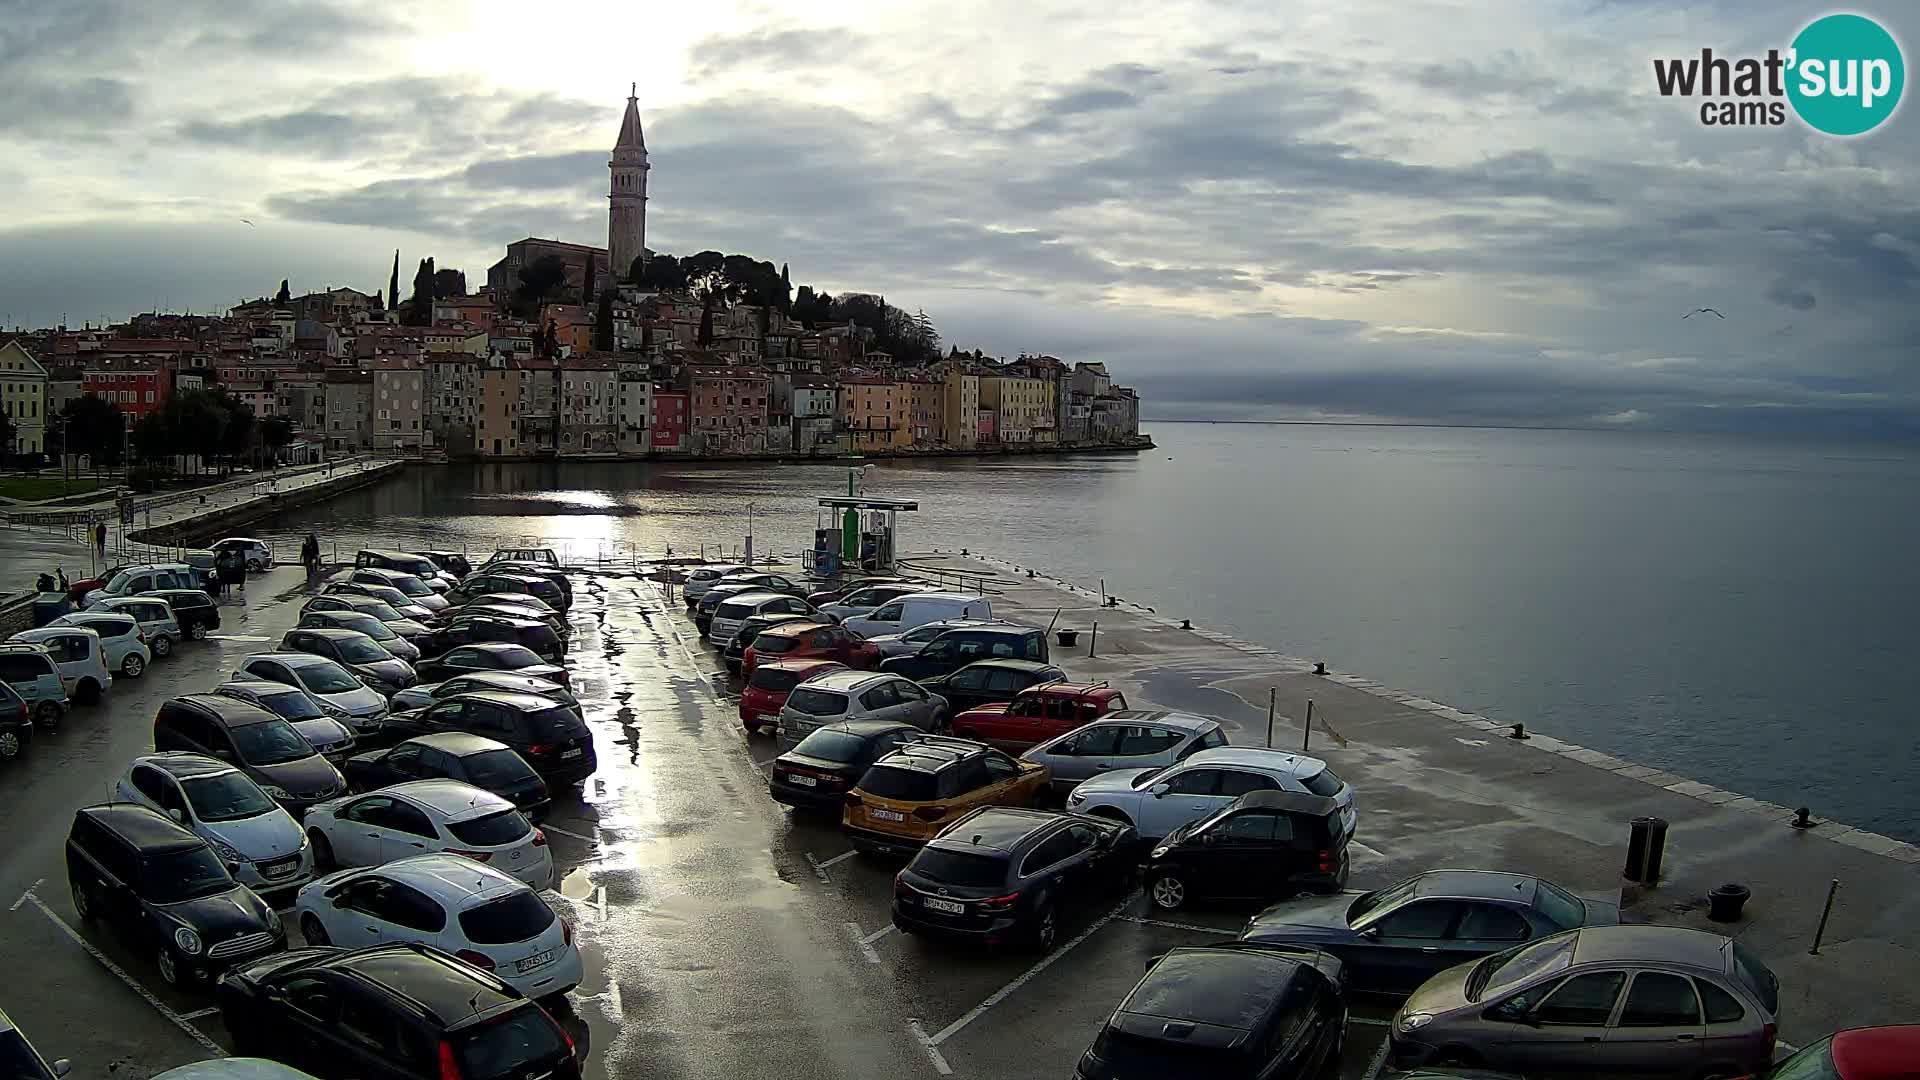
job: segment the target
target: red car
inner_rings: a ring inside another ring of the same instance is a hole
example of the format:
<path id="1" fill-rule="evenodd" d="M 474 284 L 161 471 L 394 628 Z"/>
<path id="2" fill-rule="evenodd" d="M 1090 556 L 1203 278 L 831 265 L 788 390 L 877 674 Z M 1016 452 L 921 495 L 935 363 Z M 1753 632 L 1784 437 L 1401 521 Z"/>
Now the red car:
<path id="1" fill-rule="evenodd" d="M 808 658 L 791 660 L 770 660 L 759 665 L 749 678 L 740 700 L 739 716 L 749 735 L 764 726 L 775 723 L 793 688 L 812 676 L 845 668 L 842 664 L 829 659 Z"/>
<path id="2" fill-rule="evenodd" d="M 789 660 L 807 658 L 829 659 L 853 668 L 865 670 L 877 667 L 884 656 L 883 652 L 860 635 L 838 626 L 822 622 L 797 621 L 775 624 L 760 632 L 745 651 L 742 664 L 743 673 L 750 676 L 759 662 L 775 659 Z"/>
<path id="3" fill-rule="evenodd" d="M 983 705 L 962 712 L 952 718 L 953 735 L 984 741 L 1004 749 L 1021 749 L 1067 733 L 1104 716 L 1129 707 L 1120 691 L 1103 684 L 1092 685 L 1059 682 L 1036 685 L 1020 691 L 1010 703 Z"/>
<path id="4" fill-rule="evenodd" d="M 1920 1074 L 1920 1024 L 1844 1030 L 1804 1048 L 1774 1067 L 1766 1074 L 1769 1080 L 1908 1080 Z"/>

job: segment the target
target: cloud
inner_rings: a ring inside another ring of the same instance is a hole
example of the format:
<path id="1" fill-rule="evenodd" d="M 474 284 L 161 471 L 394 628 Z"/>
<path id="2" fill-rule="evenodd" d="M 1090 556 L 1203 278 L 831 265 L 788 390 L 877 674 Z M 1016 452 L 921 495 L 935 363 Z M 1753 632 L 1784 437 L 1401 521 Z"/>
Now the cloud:
<path id="1" fill-rule="evenodd" d="M 849 30 L 784 27 L 762 27 L 745 33 L 712 35 L 695 42 L 688 50 L 692 75 L 700 79 L 715 79 L 741 72 L 752 74 L 790 73 L 798 69 L 825 66 L 854 57 L 865 46 L 865 35 Z"/>
<path id="2" fill-rule="evenodd" d="M 1768 287 L 1765 293 L 1766 298 L 1775 303 L 1800 311 L 1810 311 L 1816 307 L 1817 299 L 1814 293 L 1798 283 L 1784 277 L 1775 279 Z"/>

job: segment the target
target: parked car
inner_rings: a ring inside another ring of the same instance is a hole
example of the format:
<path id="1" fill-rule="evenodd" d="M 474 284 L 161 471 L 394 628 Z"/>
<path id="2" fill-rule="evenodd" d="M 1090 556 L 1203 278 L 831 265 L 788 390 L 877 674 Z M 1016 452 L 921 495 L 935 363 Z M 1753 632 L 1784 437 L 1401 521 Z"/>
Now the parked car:
<path id="1" fill-rule="evenodd" d="M 298 687 L 331 709 L 331 715 L 344 720 L 358 735 L 374 729 L 388 710 L 387 697 L 331 659 L 306 653 L 268 653 L 249 655 L 243 659 L 228 681 L 264 680 Z"/>
<path id="2" fill-rule="evenodd" d="M 151 563 L 128 566 L 110 574 L 104 584 L 83 594 L 82 607 L 89 607 L 108 597 L 135 595 L 146 591 L 172 589 L 201 589 L 204 583 L 195 568 L 186 563 Z"/>
<path id="3" fill-rule="evenodd" d="M 1123 693 L 1105 684 L 1078 684 L 1055 681 L 1021 690 L 1011 703 L 984 705 L 954 715 L 953 724 L 955 735 L 978 739 L 1005 749 L 1020 750 L 1078 729 L 1091 721 L 1127 708 Z"/>
<path id="4" fill-rule="evenodd" d="M 1579 927 L 1618 924 L 1621 914 L 1617 903 L 1578 897 L 1546 880 L 1528 875 L 1478 870 L 1432 870 L 1357 897 L 1346 895 L 1278 902 L 1250 919 L 1240 939 L 1317 947 L 1341 956 L 1356 991 L 1407 993 L 1440 971 L 1470 960 Z"/>
<path id="5" fill-rule="evenodd" d="M 285 633 L 279 644 L 280 651 L 320 656 L 333 660 L 362 679 L 375 689 L 388 694 L 414 684 L 418 680 L 413 667 L 389 652 L 369 636 L 354 630 L 333 628 L 296 628 Z"/>
<path id="6" fill-rule="evenodd" d="M 259 539 L 242 537 L 232 537 L 216 541 L 209 547 L 216 555 L 236 551 L 242 556 L 245 570 L 250 573 L 258 573 L 274 567 L 275 563 L 273 553 L 269 545 Z"/>
<path id="7" fill-rule="evenodd" d="M 311 879 L 314 869 L 311 850 L 298 822 L 245 773 L 229 763 L 204 755 L 174 751 L 137 756 L 115 786 L 115 801 L 135 803 L 161 813 L 210 843 L 234 879 L 258 891 L 296 887 Z"/>
<path id="8" fill-rule="evenodd" d="M 0 683 L 0 762 L 20 756 L 31 743 L 35 727 L 32 711 L 25 700 L 4 683 Z"/>
<path id="9" fill-rule="evenodd" d="M 379 866 L 397 859 L 429 852 L 453 853 L 486 863 L 538 889 L 550 886 L 554 868 L 545 837 L 510 801 L 463 782 L 444 779 L 422 779 L 330 801 L 314 807 L 304 823 L 318 863 L 323 866 Z"/>
<path id="10" fill-rule="evenodd" d="M 979 660 L 991 658 L 1019 658 L 1043 662 L 1050 658 L 1044 629 L 1010 623 L 993 623 L 951 629 L 935 638 L 914 655 L 888 658 L 881 663 L 879 669 L 917 680 L 950 674 Z"/>
<path id="11" fill-rule="evenodd" d="M 903 932 L 958 937 L 988 946 L 1015 942 L 1050 951 L 1063 922 L 1078 908 L 1105 902 L 1132 880 L 1132 828 L 1109 820 L 1014 807 L 988 806 L 971 811 L 943 829 L 896 875 L 891 910 L 892 923 Z"/>
<path id="12" fill-rule="evenodd" d="M 571 924 L 557 915 L 531 886 L 485 863 L 450 854 L 425 854 L 406 857 L 377 867 L 337 871 L 302 888 L 295 902 L 296 919 L 308 944 L 322 946 L 340 942 L 358 946 L 408 942 L 432 946 L 468 964 L 493 973 L 529 998 L 557 1001 L 581 981 L 583 971 Z"/>
<path id="13" fill-rule="evenodd" d="M 331 593 L 312 598 L 301 607 L 302 615 L 320 611 L 357 612 L 370 615 L 384 623 L 397 634 L 410 641 L 428 633 L 430 628 L 427 623 L 402 615 L 397 609 L 385 601 L 371 596 L 354 593 Z"/>
<path id="14" fill-rule="evenodd" d="M 801 615 L 782 611 L 746 618 L 720 651 L 729 673 L 750 677 L 751 671 L 746 668 L 746 653 L 761 632 L 772 626 L 788 623 L 813 623 L 812 619 Z"/>
<path id="15" fill-rule="evenodd" d="M 830 659 L 851 668 L 866 670 L 877 667 L 884 657 L 880 651 L 855 634 L 842 627 L 808 619 L 795 622 L 783 623 L 757 636 L 743 655 L 743 668 L 749 675 L 762 660 L 815 658 Z"/>
<path id="16" fill-rule="evenodd" d="M 548 787 L 522 756 L 500 741 L 463 732 L 449 731 L 409 738 L 389 748 L 358 755 L 347 762 L 344 771 L 350 787 L 357 791 L 368 791 L 411 780 L 441 778 L 461 781 L 506 799 L 525 813 L 537 813 L 549 803 Z"/>
<path id="17" fill-rule="evenodd" d="M 568 707 L 578 716 L 583 716 L 582 706 L 566 687 L 552 681 L 511 671 L 482 670 L 469 673 L 435 683 L 421 683 L 395 694 L 390 703 L 394 712 L 425 708 L 442 698 L 484 690 L 495 690 L 533 694 L 547 698 Z"/>
<path id="18" fill-rule="evenodd" d="M 895 721 L 864 720 L 826 726 L 813 731 L 793 749 L 774 759 L 768 771 L 769 795 L 777 801 L 797 808 L 841 813 L 846 792 L 856 785 L 873 763 L 921 734 L 917 727 Z"/>
<path id="19" fill-rule="evenodd" d="M 445 550 L 430 550 L 413 553 L 427 558 L 443 573 L 451 576 L 455 582 L 472 571 L 472 564 L 464 553 Z"/>
<path id="20" fill-rule="evenodd" d="M 1319 759 L 1267 749 L 1227 746 L 1197 751 L 1183 761 L 1161 770 L 1113 770 L 1084 781 L 1068 794 L 1067 808 L 1081 812 L 1114 816 L 1132 823 L 1144 839 L 1161 839 L 1179 825 L 1210 815 L 1240 796 L 1255 790 L 1291 791 L 1332 797 L 1340 807 L 1345 830 L 1351 837 L 1357 826 L 1352 789 Z"/>
<path id="21" fill-rule="evenodd" d="M 546 578 L 508 568 L 493 571 L 483 567 L 468 576 L 446 594 L 448 602 L 455 605 L 466 603 L 479 596 L 489 594 L 527 594 L 539 599 L 557 611 L 565 611 L 568 606 L 565 592 Z"/>
<path id="22" fill-rule="evenodd" d="M 771 592 L 789 596 L 806 603 L 805 598 L 809 591 L 804 584 L 782 574 L 753 570 L 731 572 L 725 579 L 728 583 L 748 585 L 758 591 Z M 811 604 L 807 604 L 807 610 L 810 614 L 814 610 Z"/>
<path id="23" fill-rule="evenodd" d="M 1061 668 L 1043 662 L 1014 658 L 996 658 L 976 661 L 948 674 L 920 680 L 923 687 L 946 698 L 956 715 L 981 706 L 1009 702 L 1030 686 L 1064 681 L 1068 678 Z"/>
<path id="24" fill-rule="evenodd" d="M 1065 794 L 1088 778 L 1116 770 L 1159 770 L 1183 760 L 1199 751 L 1228 745 L 1223 726 L 1216 720 L 1195 714 L 1154 710 L 1125 710 L 1033 747 L 1020 755 L 1023 759 L 1046 765 L 1052 774 L 1055 792 Z"/>
<path id="25" fill-rule="evenodd" d="M 0 1010 L 0 1061 L 5 1063 L 6 1075 L 12 1080 L 56 1080 L 67 1075 L 71 1070 L 71 1062 L 67 1059 L 58 1059 L 50 1063 L 44 1059 L 4 1012 Z"/>
<path id="26" fill-rule="evenodd" d="M 328 584 L 323 591 L 323 595 L 353 595 L 366 596 L 383 601 L 402 617 L 424 625 L 433 622 L 437 612 L 415 602 L 403 592 L 393 586 L 354 581 L 342 581 Z"/>
<path id="27" fill-rule="evenodd" d="M 554 635 L 563 653 L 569 645 L 571 629 L 563 618 L 547 609 L 543 603 L 538 609 L 528 604 L 512 603 L 482 598 L 442 613 L 443 626 L 467 617 L 504 618 L 536 622 L 545 625 Z M 524 599 L 535 600 L 529 593 Z"/>
<path id="28" fill-rule="evenodd" d="M 33 723 L 43 730 L 55 730 L 67 714 L 69 706 L 66 686 L 52 650 L 45 643 L 9 641 L 0 644 L 0 680 L 28 709 Z"/>
<path id="29" fill-rule="evenodd" d="M 1726 1076 L 1765 1071 L 1777 1048 L 1778 981 L 1752 952 L 1728 937 L 1682 927 L 1639 924 L 1596 926 L 1573 930 L 1444 970 L 1418 986 L 1391 1022 L 1389 1060 L 1398 1068 L 1451 1061 L 1536 1075 L 1587 1072 L 1603 1061 L 1607 1072 L 1639 1078 Z"/>
<path id="30" fill-rule="evenodd" d="M 582 784 L 597 769 L 597 757 L 589 729 L 573 710 L 543 696 L 501 691 L 480 691 L 446 698 L 423 710 L 390 715 L 382 726 L 382 738 L 398 740 L 449 731 L 462 731 L 501 741 L 518 752 L 551 787 Z"/>
<path id="31" fill-rule="evenodd" d="M 1264 789 L 1242 796 L 1214 815 L 1176 828 L 1152 848 L 1142 870 L 1148 896 L 1162 910 L 1174 910 L 1199 899 L 1272 900 L 1308 892 L 1331 893 L 1344 888 L 1348 875 L 1348 842 L 1337 804 L 1325 797 Z"/>
<path id="32" fill-rule="evenodd" d="M 159 707 L 153 725 L 153 742 L 158 751 L 176 750 L 210 756 L 241 770 L 297 819 L 315 804 L 346 792 L 344 777 L 287 721 L 252 703 L 219 694 L 191 694 L 169 699 Z"/>
<path id="33" fill-rule="evenodd" d="M 182 640 L 184 633 L 170 605 L 164 600 L 142 595 L 130 597 L 111 597 L 103 600 L 90 611 L 109 611 L 127 615 L 135 620 L 144 642 L 154 658 L 165 658 L 171 654 L 175 645 Z"/>
<path id="34" fill-rule="evenodd" d="M 225 1056 L 179 1066 L 154 1075 L 148 1080 L 318 1080 L 310 1074 L 266 1058 L 232 1056 Z"/>
<path id="35" fill-rule="evenodd" d="M 751 570 L 753 568 L 735 564 L 722 563 L 698 567 L 689 573 L 682 589 L 684 601 L 688 607 L 693 607 L 703 596 L 705 592 L 728 573 Z"/>
<path id="36" fill-rule="evenodd" d="M 1157 959 L 1100 1030 L 1076 1067 L 1076 1080 L 1126 1080 L 1133 1077 L 1203 1076 L 1223 1080 L 1305 1080 L 1336 1076 L 1344 1050 L 1348 1014 L 1339 960 L 1314 950 L 1220 945 L 1176 948 Z"/>
<path id="37" fill-rule="evenodd" d="M 1920 1024 L 1845 1029 L 1801 1049 L 1776 1065 L 1766 1075 L 1766 1080 L 1911 1080 L 1916 1074 L 1913 1063 L 1920 1062 Z"/>
<path id="38" fill-rule="evenodd" d="M 353 729 L 348 725 L 349 715 L 297 686 L 257 679 L 223 682 L 211 692 L 251 703 L 287 720 L 314 749 L 338 767 L 355 745 Z"/>
<path id="39" fill-rule="evenodd" d="M 91 628 L 69 625 L 51 625 L 15 633 L 7 639 L 9 643 L 22 643 L 43 648 L 54 660 L 69 699 L 80 704 L 96 704 L 114 680 L 107 666 L 107 657 L 98 634 Z"/>
<path id="40" fill-rule="evenodd" d="M 742 692 L 738 709 L 743 726 L 750 735 L 768 726 L 775 726 L 794 688 L 811 678 L 829 672 L 847 670 L 843 665 L 828 660 L 795 660 L 791 661 L 767 661 L 758 665 Z"/>
<path id="41" fill-rule="evenodd" d="M 854 849 L 870 854 L 909 855 L 961 814 L 984 805 L 1029 806 L 1047 786 L 1045 768 L 1019 762 L 981 743 L 939 736 L 922 736 L 874 762 L 846 798 L 841 827 Z"/>
<path id="42" fill-rule="evenodd" d="M 925 623 L 952 620 L 990 620 L 993 616 L 992 603 L 987 597 L 976 594 L 929 591 L 904 595 L 861 615 L 849 616 L 841 621 L 842 626 L 867 638 L 906 632 Z"/>
<path id="43" fill-rule="evenodd" d="M 137 596 L 157 598 L 168 604 L 184 636 L 193 640 L 204 640 L 210 632 L 220 629 L 221 623 L 218 608 L 210 595 L 200 589 L 158 589 L 133 594 Z"/>
<path id="44" fill-rule="evenodd" d="M 555 550 L 549 547 L 525 547 L 521 548 L 498 548 L 488 559 L 488 563 L 507 561 L 532 563 L 555 569 L 561 569 L 561 564 Z"/>
<path id="45" fill-rule="evenodd" d="M 828 589 L 815 591 L 804 598 L 817 606 L 835 602 L 857 591 L 877 585 L 890 585 L 911 584 L 916 587 L 910 591 L 924 591 L 927 587 L 925 583 L 911 582 L 907 579 L 890 575 L 864 575 L 841 579 Z"/>
<path id="46" fill-rule="evenodd" d="M 547 1080 L 580 1080 L 580 1069 L 571 1039 L 547 1012 L 500 977 L 429 946 L 407 943 L 353 949 L 304 948 L 270 961 L 242 966 L 220 982 L 216 1001 L 240 1054 L 268 1055 L 328 1080 L 378 1077 L 389 1080 L 497 1080 L 508 1077 Z M 341 1023 L 348 1016 L 359 1022 L 350 1030 Z"/>
<path id="47" fill-rule="evenodd" d="M 882 652 L 885 657 L 906 656 L 915 654 L 946 630 L 975 625 L 991 624 L 991 619 L 952 619 L 925 623 L 904 632 L 868 636 L 867 640 Z"/>
<path id="48" fill-rule="evenodd" d="M 524 647 L 549 663 L 557 664 L 565 658 L 566 645 L 547 623 L 537 620 L 463 611 L 427 635 L 416 640 L 424 656 L 433 657 L 460 646 L 482 643 L 508 643 Z"/>
<path id="49" fill-rule="evenodd" d="M 368 567 L 352 571 L 346 580 L 357 584 L 391 587 L 404 595 L 410 602 L 434 612 L 442 611 L 450 605 L 451 601 L 421 578 L 413 574 Z"/>
<path id="50" fill-rule="evenodd" d="M 352 631 L 365 635 L 393 657 L 410 663 L 421 658 L 420 649 L 376 616 L 358 611 L 316 610 L 303 613 L 297 627 L 303 629 L 332 629 Z"/>
<path id="51" fill-rule="evenodd" d="M 926 732 L 946 731 L 949 714 L 945 700 L 896 675 L 848 670 L 817 675 L 792 690 L 780 712 L 777 727 L 777 745 L 782 752 L 791 749 L 812 730 L 825 724 L 864 719 L 881 719 L 910 723 Z"/>
<path id="52" fill-rule="evenodd" d="M 572 582 L 564 571 L 542 563 L 494 561 L 480 568 L 479 573 L 489 575 L 505 575 L 538 579 L 529 585 L 530 594 L 562 611 L 569 609 L 573 602 Z M 538 585 L 539 580 L 545 582 L 545 586 Z"/>
<path id="53" fill-rule="evenodd" d="M 819 611 L 837 622 L 849 617 L 864 615 L 900 597 L 925 592 L 928 586 L 919 582 L 896 581 L 866 585 L 837 596 L 829 595 L 829 599 L 817 605 Z"/>
<path id="54" fill-rule="evenodd" d="M 74 908 L 84 922 L 104 921 L 112 926 L 134 952 L 154 957 L 162 979 L 170 985 L 197 982 L 230 967 L 285 948 L 285 932 L 278 917 L 258 895 L 232 878 L 209 842 L 150 808 L 122 803 L 84 807 L 76 812 L 65 844 L 65 860 Z"/>
<path id="55" fill-rule="evenodd" d="M 356 569 L 381 569 L 416 577 L 437 591 L 443 592 L 458 582 L 458 577 L 448 573 L 434 560 L 424 555 L 391 550 L 361 549 L 356 553 L 354 565 Z"/>
<path id="56" fill-rule="evenodd" d="M 566 669 L 551 663 L 524 645 L 502 642 L 479 642 L 453 648 L 442 654 L 421 661 L 416 670 L 420 682 L 437 682 L 480 671 L 510 671 L 570 687 L 570 677 Z"/>
<path id="57" fill-rule="evenodd" d="M 482 593 L 449 608 L 450 613 L 464 608 L 485 605 L 505 605 L 517 608 L 529 609 L 541 616 L 559 621 L 560 611 L 543 600 L 527 592 L 504 592 L 500 593 Z"/>
<path id="58" fill-rule="evenodd" d="M 140 678 L 153 657 L 138 622 L 133 616 L 96 608 L 57 617 L 48 626 L 71 626 L 89 629 L 97 635 L 106 665 L 116 674 L 126 678 Z"/>

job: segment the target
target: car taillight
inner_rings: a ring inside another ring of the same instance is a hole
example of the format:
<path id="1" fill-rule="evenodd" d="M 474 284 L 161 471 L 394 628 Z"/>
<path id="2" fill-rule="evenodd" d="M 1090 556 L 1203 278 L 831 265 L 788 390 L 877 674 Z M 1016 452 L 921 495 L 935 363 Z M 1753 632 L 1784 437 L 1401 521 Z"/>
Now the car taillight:
<path id="1" fill-rule="evenodd" d="M 849 791 L 843 796 L 845 804 L 851 807 L 857 807 L 862 805 L 863 801 L 862 797 L 858 791 Z"/>
<path id="2" fill-rule="evenodd" d="M 572 921 L 562 918 L 560 920 L 563 930 L 563 939 L 565 944 L 572 946 L 574 939 L 574 925 Z"/>
<path id="3" fill-rule="evenodd" d="M 460 950 L 454 954 L 457 959 L 483 970 L 492 971 L 495 967 L 494 961 L 490 957 L 472 950 Z"/>
<path id="4" fill-rule="evenodd" d="M 466 857 L 478 862 L 485 862 L 490 859 L 492 852 L 485 852 L 451 849 L 447 849 L 446 854 Z"/>
<path id="5" fill-rule="evenodd" d="M 1775 1051 L 1777 1035 L 1777 1024 L 1770 1022 L 1763 1026 L 1762 1036 L 1766 1060 L 1771 1060 Z"/>
<path id="6" fill-rule="evenodd" d="M 566 1043 L 568 1049 L 569 1057 L 577 1059 L 578 1054 L 575 1042 L 564 1026 L 560 1024 L 550 1016 L 549 1018 L 553 1023 Z"/>
<path id="7" fill-rule="evenodd" d="M 533 831 L 533 846 L 547 846 L 547 838 L 542 830 L 535 828 Z"/>
<path id="8" fill-rule="evenodd" d="M 456 1056 L 451 1043 L 443 1040 L 439 1043 L 438 1052 L 439 1080 L 461 1080 L 461 1074 Z"/>
<path id="9" fill-rule="evenodd" d="M 551 744 L 537 743 L 535 744 L 530 744 L 527 749 L 529 754 L 538 755 L 544 755 L 552 752 L 556 748 Z"/>
<path id="10" fill-rule="evenodd" d="M 894 884 L 894 891 L 895 895 L 904 897 L 913 895 L 915 890 L 899 877 L 896 877 Z"/>
<path id="11" fill-rule="evenodd" d="M 948 809 L 944 807 L 932 806 L 923 806 L 913 810 L 913 815 L 916 819 L 929 822 L 936 821 L 947 815 Z"/>
<path id="12" fill-rule="evenodd" d="M 1318 870 L 1322 872 L 1332 872 L 1334 868 L 1333 853 L 1331 850 L 1321 850 L 1317 853 L 1318 857 Z"/>
<path id="13" fill-rule="evenodd" d="M 983 910 L 999 911 L 1011 908 L 1020 899 L 1020 893 L 1016 892 L 999 897 L 984 899 L 977 902 Z"/>

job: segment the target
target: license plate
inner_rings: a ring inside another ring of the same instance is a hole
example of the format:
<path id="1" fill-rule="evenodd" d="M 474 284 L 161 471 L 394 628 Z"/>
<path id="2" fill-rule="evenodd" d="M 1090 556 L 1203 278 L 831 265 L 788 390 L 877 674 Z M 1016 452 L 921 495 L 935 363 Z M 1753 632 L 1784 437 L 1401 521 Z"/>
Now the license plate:
<path id="1" fill-rule="evenodd" d="M 555 954 L 555 950 L 549 950 L 520 959 L 515 962 L 516 973 L 525 973 L 545 965 L 553 961 Z"/>
<path id="2" fill-rule="evenodd" d="M 810 788 L 816 787 L 818 783 L 817 779 L 813 777 L 796 774 L 788 774 L 786 778 L 788 781 L 799 786 Z"/>
<path id="3" fill-rule="evenodd" d="M 930 910 L 956 914 L 964 914 L 966 910 L 965 905 L 957 902 L 924 897 L 921 904 Z"/>
<path id="4" fill-rule="evenodd" d="M 875 820 L 902 822 L 906 819 L 905 813 L 875 808 L 868 808 L 867 812 L 869 817 Z"/>
<path id="5" fill-rule="evenodd" d="M 584 752 L 584 748 L 575 748 L 565 751 L 560 755 L 562 759 L 569 759 L 581 757 Z"/>
<path id="6" fill-rule="evenodd" d="M 299 858 L 297 856 L 289 858 L 259 864 L 261 870 L 266 876 L 278 877 L 291 873 L 299 866 Z"/>

